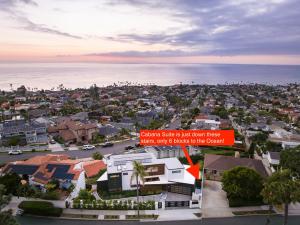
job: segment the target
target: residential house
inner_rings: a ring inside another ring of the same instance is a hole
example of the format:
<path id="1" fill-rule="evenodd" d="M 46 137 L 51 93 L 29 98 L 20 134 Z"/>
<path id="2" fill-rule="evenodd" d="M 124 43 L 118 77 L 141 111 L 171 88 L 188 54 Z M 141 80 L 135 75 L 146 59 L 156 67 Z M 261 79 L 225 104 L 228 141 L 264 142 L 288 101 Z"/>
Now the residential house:
<path id="1" fill-rule="evenodd" d="M 59 136 L 63 139 L 65 143 L 69 144 L 74 143 L 88 143 L 92 140 L 94 133 L 98 133 L 98 129 L 97 124 L 93 123 L 85 123 L 78 121 L 71 120 L 70 118 L 66 118 L 55 126 L 51 126 L 48 128 L 48 132 L 54 136 L 58 135 Z"/>
<path id="2" fill-rule="evenodd" d="M 69 159 L 67 155 L 59 155 L 49 154 L 44 156 L 36 156 L 24 161 L 19 161 L 7 163 L 2 170 L 2 174 L 15 173 L 28 180 L 29 184 L 37 186 L 43 189 L 47 183 L 53 180 L 58 180 L 61 188 L 68 188 L 71 184 L 75 185 L 82 171 L 84 171 L 86 177 L 92 177 L 98 174 L 100 170 L 107 168 L 103 161 L 99 160 L 91 160 L 81 159 L 75 160 Z"/>
<path id="3" fill-rule="evenodd" d="M 205 154 L 204 161 L 204 174 L 206 178 L 207 179 L 220 181 L 224 172 L 233 168 L 239 166 L 247 167 L 254 170 L 259 173 L 262 177 L 267 177 L 267 173 L 263 164 L 261 160 L 252 159 L 248 158 L 239 158 L 228 156 L 209 154 Z"/>
<path id="4" fill-rule="evenodd" d="M 170 158 L 158 159 L 151 153 L 145 152 L 147 153 L 140 153 L 117 155 L 111 155 L 107 160 L 107 172 L 100 177 L 97 182 L 97 186 L 99 190 L 103 190 L 111 192 L 116 192 L 132 190 L 136 190 L 136 179 L 131 179 L 133 172 L 133 162 L 136 161 L 141 163 L 144 167 L 147 174 L 144 184 L 141 186 L 141 190 L 161 191 L 165 191 L 188 195 L 192 195 L 195 190 L 195 184 L 200 182 L 198 180 L 186 171 L 186 166 L 180 163 L 180 161 L 176 158 Z"/>
<path id="5" fill-rule="evenodd" d="M 46 125 L 42 123 L 40 123 L 36 121 L 27 122 L 23 119 L 20 119 L 16 120 L 9 120 L 4 122 L 0 131 L 2 143 L 8 141 L 11 137 L 15 137 L 17 136 L 23 138 L 26 142 L 27 144 L 34 143 L 47 143 L 48 141 L 46 130 Z"/>

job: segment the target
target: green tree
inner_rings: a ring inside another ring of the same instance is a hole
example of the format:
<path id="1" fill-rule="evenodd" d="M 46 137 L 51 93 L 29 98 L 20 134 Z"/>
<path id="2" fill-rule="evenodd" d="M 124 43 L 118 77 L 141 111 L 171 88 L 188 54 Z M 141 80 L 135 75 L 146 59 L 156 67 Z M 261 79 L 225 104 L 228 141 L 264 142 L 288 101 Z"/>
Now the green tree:
<path id="1" fill-rule="evenodd" d="M 12 136 L 14 137 L 10 137 L 8 141 L 8 145 L 11 146 L 16 146 L 21 144 L 21 137 L 19 136 Z"/>
<path id="2" fill-rule="evenodd" d="M 11 211 L 0 211 L 0 224 L 7 225 L 18 225 L 17 221 L 14 218 Z M 9 203 L 10 199 L 10 195 L 6 195 L 7 191 L 5 188 L 6 187 L 2 184 L 0 184 L 0 210 L 2 209 Z"/>
<path id="3" fill-rule="evenodd" d="M 102 154 L 98 152 L 94 152 L 92 156 L 93 159 L 96 160 L 102 160 L 103 159 L 103 155 Z"/>
<path id="4" fill-rule="evenodd" d="M 90 95 L 92 98 L 92 99 L 96 101 L 99 100 L 99 86 L 98 88 L 96 84 L 95 84 L 91 86 L 89 90 Z"/>
<path id="5" fill-rule="evenodd" d="M 260 132 L 251 137 L 251 140 L 256 143 L 260 145 L 264 144 L 268 138 L 268 134 L 264 132 Z"/>
<path id="6" fill-rule="evenodd" d="M 96 198 L 87 190 L 81 189 L 79 192 L 77 199 L 86 200 L 93 200 Z"/>
<path id="7" fill-rule="evenodd" d="M 223 119 L 227 119 L 228 118 L 228 114 L 227 110 L 223 107 L 216 107 L 213 112 L 213 114 L 217 115 L 221 118 Z"/>
<path id="8" fill-rule="evenodd" d="M 245 167 L 236 167 L 232 169 L 224 172 L 222 179 L 222 185 L 223 189 L 227 194 L 228 200 L 235 199 L 247 201 L 257 201 L 261 199 L 261 197 L 260 193 L 263 187 L 263 180 L 261 176 L 257 172 L 252 169 Z"/>
<path id="9" fill-rule="evenodd" d="M 283 168 L 290 169 L 293 173 L 297 173 L 299 177 L 300 175 L 300 146 L 298 146 L 298 147 L 290 149 L 287 149 L 281 152 L 280 157 L 280 164 Z"/>
<path id="10" fill-rule="evenodd" d="M 252 157 L 253 159 L 254 155 L 256 149 L 256 145 L 253 141 L 250 146 L 248 152 L 251 159 Z"/>
<path id="11" fill-rule="evenodd" d="M 0 184 L 2 184 L 4 185 L 6 189 L 6 193 L 4 194 L 10 194 L 17 195 L 18 192 L 17 191 L 21 183 L 20 184 L 21 179 L 16 173 L 13 173 L 9 174 L 5 174 L 5 175 L 0 177 Z"/>
<path id="12" fill-rule="evenodd" d="M 147 174 L 143 165 L 140 163 L 136 161 L 133 161 L 133 172 L 131 178 L 131 183 L 134 179 L 135 181 L 136 187 L 137 203 L 138 217 L 140 216 L 139 207 L 139 196 L 140 184 L 144 185 L 143 184 L 145 180 L 145 176 L 147 176 Z"/>
<path id="13" fill-rule="evenodd" d="M 270 176 L 265 184 L 263 189 L 261 193 L 263 197 L 265 202 L 269 204 L 273 204 L 277 205 L 280 204 L 284 204 L 284 225 L 287 225 L 288 217 L 288 211 L 289 205 L 290 203 L 294 203 L 300 201 L 300 180 L 293 177 L 292 173 L 290 170 L 286 169 L 287 170 L 282 170 L 276 172 Z"/>
<path id="14" fill-rule="evenodd" d="M 267 141 L 264 147 L 264 150 L 267 151 L 276 152 L 280 152 L 282 149 L 282 147 L 280 143 L 276 143 L 271 141 Z"/>

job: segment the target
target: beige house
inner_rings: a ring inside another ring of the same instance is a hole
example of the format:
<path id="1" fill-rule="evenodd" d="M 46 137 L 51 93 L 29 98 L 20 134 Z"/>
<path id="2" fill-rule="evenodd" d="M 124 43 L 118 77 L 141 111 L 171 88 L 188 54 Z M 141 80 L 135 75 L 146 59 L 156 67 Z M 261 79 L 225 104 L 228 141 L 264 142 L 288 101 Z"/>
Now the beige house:
<path id="1" fill-rule="evenodd" d="M 93 137 L 94 134 L 98 132 L 97 124 L 93 123 L 83 123 L 79 121 L 74 121 L 70 119 L 68 119 L 61 122 L 56 126 L 52 126 L 48 128 L 48 132 L 54 134 L 59 135 L 67 144 L 76 143 L 81 143 L 85 144 L 91 141 Z"/>

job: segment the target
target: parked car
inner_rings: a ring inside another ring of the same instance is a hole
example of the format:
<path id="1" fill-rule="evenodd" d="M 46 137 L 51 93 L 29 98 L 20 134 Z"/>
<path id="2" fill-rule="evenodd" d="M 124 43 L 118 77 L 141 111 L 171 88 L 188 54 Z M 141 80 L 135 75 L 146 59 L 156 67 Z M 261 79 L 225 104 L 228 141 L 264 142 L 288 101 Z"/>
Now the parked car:
<path id="1" fill-rule="evenodd" d="M 137 142 L 136 144 L 135 142 L 135 147 L 141 147 L 143 146 L 139 143 L 141 142 Z"/>
<path id="2" fill-rule="evenodd" d="M 169 128 L 169 124 L 167 124 L 166 123 L 165 128 Z"/>
<path id="3" fill-rule="evenodd" d="M 19 155 L 23 153 L 21 150 L 11 150 L 7 153 L 10 155 Z"/>
<path id="4" fill-rule="evenodd" d="M 21 216 L 24 214 L 24 210 L 18 208 L 16 211 L 16 215 Z"/>
<path id="5" fill-rule="evenodd" d="M 50 144 L 56 144 L 56 141 L 52 139 L 51 141 L 50 139 Z"/>
<path id="6" fill-rule="evenodd" d="M 126 150 L 130 150 L 134 148 L 134 146 L 128 145 L 130 146 L 126 146 L 125 149 Z"/>
<path id="7" fill-rule="evenodd" d="M 95 148 L 95 146 L 93 145 L 83 145 L 83 148 L 81 149 L 86 150 L 91 150 Z"/>
<path id="8" fill-rule="evenodd" d="M 105 142 L 103 145 L 103 147 L 110 147 L 114 145 L 112 142 Z"/>

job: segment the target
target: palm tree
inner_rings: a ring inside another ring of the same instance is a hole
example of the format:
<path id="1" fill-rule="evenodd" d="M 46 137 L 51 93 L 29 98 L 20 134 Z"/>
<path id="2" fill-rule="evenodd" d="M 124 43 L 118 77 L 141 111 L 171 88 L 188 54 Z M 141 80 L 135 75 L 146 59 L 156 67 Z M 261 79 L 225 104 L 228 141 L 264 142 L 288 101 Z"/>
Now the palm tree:
<path id="1" fill-rule="evenodd" d="M 131 177 L 131 184 L 134 179 L 136 184 L 137 203 L 138 218 L 140 217 L 139 206 L 139 196 L 140 182 L 143 186 L 145 180 L 145 176 L 147 176 L 147 174 L 143 165 L 140 163 L 136 161 L 133 161 L 133 173 Z"/>
<path id="2" fill-rule="evenodd" d="M 287 225 L 288 215 L 288 208 L 290 203 L 294 203 L 300 201 L 300 180 L 295 177 L 290 170 L 286 169 L 288 170 L 281 170 L 276 172 L 270 176 L 265 184 L 261 194 L 263 195 L 264 201 L 268 203 L 273 205 L 284 204 L 284 221 L 283 225 Z"/>

